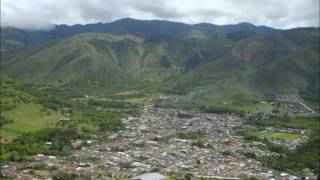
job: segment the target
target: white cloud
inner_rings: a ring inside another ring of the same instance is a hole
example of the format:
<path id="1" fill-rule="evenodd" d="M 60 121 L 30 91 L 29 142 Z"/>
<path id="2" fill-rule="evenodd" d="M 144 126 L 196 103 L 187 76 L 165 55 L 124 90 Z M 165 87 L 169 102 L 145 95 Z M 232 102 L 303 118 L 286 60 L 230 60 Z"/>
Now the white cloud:
<path id="1" fill-rule="evenodd" d="M 53 0 L 1 0 L 1 26 L 22 28 L 25 29 L 48 29 L 53 27 L 53 24 L 82 24 L 100 22 L 109 22 L 121 18 L 130 17 L 140 19 L 162 19 L 186 22 L 187 23 L 194 23 L 207 22 L 215 24 L 232 24 L 242 22 L 250 22 L 259 25 L 266 25 L 278 28 L 288 28 L 304 26 L 319 26 L 319 0 L 159 0 L 157 1 L 145 0 Z"/>

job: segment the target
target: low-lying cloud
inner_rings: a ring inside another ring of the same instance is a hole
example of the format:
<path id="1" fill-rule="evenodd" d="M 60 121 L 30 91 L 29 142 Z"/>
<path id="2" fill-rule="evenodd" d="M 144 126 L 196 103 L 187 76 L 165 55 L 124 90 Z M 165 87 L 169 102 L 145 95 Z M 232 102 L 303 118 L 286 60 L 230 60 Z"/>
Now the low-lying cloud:
<path id="1" fill-rule="evenodd" d="M 50 29 L 56 24 L 83 24 L 101 22 L 109 22 L 118 19 L 128 17 L 139 19 L 161 19 L 166 20 L 179 21 L 192 24 L 196 23 L 205 22 L 216 24 L 233 24 L 241 22 L 250 22 L 259 25 L 265 25 L 280 28 L 287 28 L 313 26 L 319 26 L 319 0 L 228 0 L 159 0 L 157 1 L 145 0 L 63 0 L 59 1 L 53 0 L 1 0 L 1 27 L 13 27 L 25 29 Z"/>

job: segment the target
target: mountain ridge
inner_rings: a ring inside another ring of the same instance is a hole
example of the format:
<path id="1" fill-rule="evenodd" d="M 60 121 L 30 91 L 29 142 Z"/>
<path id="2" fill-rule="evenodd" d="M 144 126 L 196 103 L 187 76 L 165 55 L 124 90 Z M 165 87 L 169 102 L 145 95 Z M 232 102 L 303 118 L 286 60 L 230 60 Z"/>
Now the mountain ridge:
<path id="1" fill-rule="evenodd" d="M 310 85 L 311 79 L 316 79 L 319 72 L 319 57 L 317 39 L 319 35 L 315 29 L 299 29 L 297 30 L 289 30 L 274 34 L 262 34 L 256 33 L 252 35 L 234 40 L 227 37 L 215 37 L 211 38 L 205 37 L 184 37 L 171 39 L 159 38 L 160 41 L 150 40 L 150 38 L 143 39 L 132 35 L 111 35 L 104 33 L 91 33 L 77 34 L 67 38 L 61 38 L 38 46 L 38 48 L 30 47 L 12 50 L 2 54 L 2 64 L 4 72 L 12 77 L 19 79 L 27 83 L 58 87 L 70 88 L 76 91 L 82 90 L 80 94 L 93 92 L 100 93 L 111 93 L 128 90 L 151 91 L 186 94 L 196 91 L 206 97 L 214 97 L 214 94 L 230 99 L 241 93 L 251 99 L 262 97 L 266 94 L 289 93 L 297 93 L 307 90 Z M 307 92 L 319 93 L 315 87 Z M 318 88 L 319 80 L 312 81 Z M 200 87 L 204 88 L 198 92 Z"/>
<path id="2" fill-rule="evenodd" d="M 33 45 L 41 43 L 58 38 L 63 38 L 82 33 L 92 32 L 113 34 L 117 35 L 124 34 L 131 34 L 145 38 L 161 34 L 165 34 L 174 37 L 182 37 L 186 36 L 193 30 L 201 31 L 204 35 L 209 37 L 222 36 L 226 36 L 227 33 L 238 31 L 245 31 L 261 33 L 274 33 L 279 32 L 279 30 L 264 26 L 256 26 L 252 24 L 242 23 L 232 25 L 228 25 L 200 24 L 195 24 L 193 25 L 177 22 L 158 20 L 138 20 L 130 18 L 126 18 L 107 23 L 99 23 L 83 25 L 78 24 L 70 26 L 66 25 L 57 25 L 53 30 L 38 30 L 34 31 L 28 30 L 24 30 L 13 28 L 1 28 L 1 38 L 2 50 L 13 49 L 11 48 Z"/>

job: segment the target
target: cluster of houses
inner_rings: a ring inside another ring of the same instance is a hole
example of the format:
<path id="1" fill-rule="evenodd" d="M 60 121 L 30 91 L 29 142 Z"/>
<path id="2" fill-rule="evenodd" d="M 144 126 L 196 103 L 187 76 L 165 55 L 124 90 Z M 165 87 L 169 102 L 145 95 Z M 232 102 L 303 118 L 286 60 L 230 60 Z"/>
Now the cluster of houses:
<path id="1" fill-rule="evenodd" d="M 259 155 L 264 155 L 270 153 L 259 149 L 245 143 L 242 136 L 235 132 L 241 127 L 243 122 L 241 118 L 228 114 L 224 114 L 192 113 L 179 111 L 172 109 L 146 109 L 144 113 L 141 117 L 130 117 L 123 119 L 124 129 L 117 132 L 110 132 L 101 140 L 73 140 L 72 145 L 74 149 L 72 156 L 64 157 L 45 156 L 40 154 L 33 157 L 32 163 L 44 164 L 44 169 L 31 172 L 32 167 L 17 168 L 24 163 L 12 163 L 6 166 L 1 173 L 7 176 L 16 177 L 28 176 L 29 177 L 48 178 L 58 171 L 63 171 L 78 174 L 84 177 L 93 178 L 115 179 L 116 178 L 139 179 L 150 176 L 162 178 L 166 176 L 183 177 L 187 174 L 192 174 L 193 177 L 219 179 L 239 179 L 240 175 L 254 176 L 260 179 L 277 179 L 281 178 L 281 172 L 277 172 L 265 167 L 259 162 L 254 159 L 245 156 L 243 152 L 250 152 Z"/>
<path id="2" fill-rule="evenodd" d="M 302 114 L 309 115 L 315 114 L 314 110 L 313 110 L 305 104 L 305 102 L 297 95 L 277 95 L 276 98 L 277 102 L 279 102 L 281 107 L 287 110 L 289 114 L 297 114 L 304 115 Z"/>

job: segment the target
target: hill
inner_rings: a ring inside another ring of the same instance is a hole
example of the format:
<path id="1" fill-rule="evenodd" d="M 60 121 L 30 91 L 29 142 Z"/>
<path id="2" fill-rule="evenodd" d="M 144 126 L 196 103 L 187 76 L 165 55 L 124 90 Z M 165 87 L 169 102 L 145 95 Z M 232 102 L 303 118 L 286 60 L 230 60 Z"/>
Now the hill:
<path id="1" fill-rule="evenodd" d="M 283 31 L 275 34 L 252 34 L 243 38 L 214 37 L 192 36 L 177 38 L 163 36 L 144 38 L 131 35 L 112 35 L 100 33 L 86 33 L 72 36 L 69 38 L 57 39 L 44 44 L 20 49 L 14 49 L 2 54 L 3 71 L 7 74 L 24 82 L 72 92 L 79 95 L 88 94 L 109 94 L 134 90 L 142 92 L 163 92 L 187 95 L 194 94 L 198 95 L 195 101 L 206 102 L 212 102 L 220 104 L 226 101 L 232 103 L 257 101 L 276 94 L 300 94 L 311 97 L 317 97 L 319 84 L 319 45 L 317 39 L 319 39 L 319 33 L 317 28 L 304 28 Z M 243 37 L 240 32 L 239 37 Z"/>
<path id="2" fill-rule="evenodd" d="M 11 140 L 16 137 L 25 133 L 30 132 L 34 132 L 45 127 L 54 127 L 58 119 L 62 117 L 57 111 L 51 109 L 44 106 L 39 103 L 39 97 L 36 97 L 28 92 L 24 86 L 5 76 L 1 75 L 0 79 L 1 83 L 1 117 L 0 121 L 1 127 L 1 142 Z"/>
<path id="3" fill-rule="evenodd" d="M 231 25 L 216 25 L 205 23 L 197 24 L 193 25 L 176 22 L 155 20 L 139 20 L 128 18 L 127 18 L 108 23 L 100 23 L 84 25 L 75 25 L 71 26 L 65 25 L 57 25 L 54 29 L 47 31 L 40 30 L 38 31 L 29 31 L 13 28 L 7 28 L 1 29 L 1 51 L 7 51 L 5 50 L 16 48 L 33 45 L 46 42 L 53 39 L 69 37 L 78 34 L 93 32 L 96 33 L 104 33 L 117 35 L 130 34 L 145 38 L 157 37 L 160 35 L 164 35 L 168 37 L 186 37 L 200 34 L 205 37 L 216 37 L 227 36 L 231 38 L 242 38 L 251 35 L 252 33 L 267 34 L 271 34 L 279 32 L 279 30 L 264 26 L 258 26 L 248 23 L 242 23 Z M 241 37 L 235 34 L 242 34 Z"/>
<path id="4" fill-rule="evenodd" d="M 76 86 L 92 90 L 93 89 L 98 90 L 107 86 L 111 89 L 117 89 L 129 86 L 135 81 L 125 70 L 126 67 L 135 66 L 128 60 L 134 59 L 135 56 L 140 56 L 141 50 L 138 40 L 132 40 L 131 36 L 117 36 L 96 34 L 92 33 L 93 34 L 79 35 L 60 41 L 53 42 L 36 48 L 29 48 L 17 52 L 4 54 L 3 59 L 4 71 L 8 74 L 25 82 L 37 84 L 59 86 L 76 84 Z M 123 52 L 120 48 L 124 48 Z"/>

